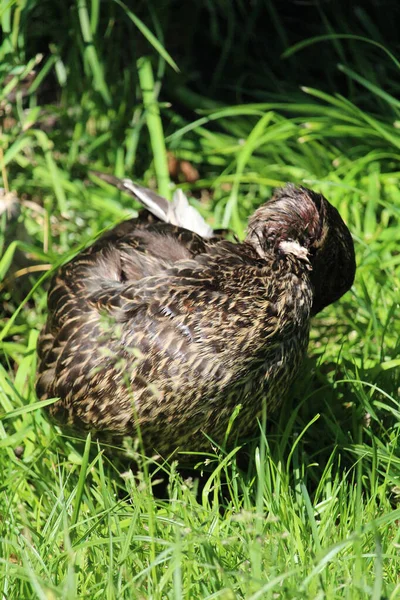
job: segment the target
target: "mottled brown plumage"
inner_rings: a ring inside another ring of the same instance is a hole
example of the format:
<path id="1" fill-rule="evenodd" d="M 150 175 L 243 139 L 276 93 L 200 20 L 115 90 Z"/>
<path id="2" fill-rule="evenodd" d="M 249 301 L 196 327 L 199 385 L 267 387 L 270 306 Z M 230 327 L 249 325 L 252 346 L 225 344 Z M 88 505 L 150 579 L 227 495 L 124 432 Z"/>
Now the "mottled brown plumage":
<path id="1" fill-rule="evenodd" d="M 203 450 L 211 448 L 209 438 L 222 443 L 235 405 L 242 405 L 231 435 L 241 437 L 256 432 L 264 398 L 270 411 L 278 407 L 297 372 L 307 348 L 311 316 L 342 296 L 352 284 L 355 271 L 354 250 L 350 233 L 336 210 L 320 194 L 290 185 L 277 191 L 272 200 L 258 209 L 250 219 L 245 242 L 237 243 L 217 238 L 205 238 L 180 226 L 163 222 L 146 212 L 117 226 L 61 268 L 52 280 L 48 298 L 49 316 L 39 342 L 40 363 L 37 390 L 40 398 L 60 397 L 49 409 L 51 417 L 59 423 L 80 431 L 91 430 L 97 434 L 137 436 L 138 426 L 146 450 L 166 455 L 176 450 Z M 124 188 L 124 183 L 107 176 L 109 182 Z"/>

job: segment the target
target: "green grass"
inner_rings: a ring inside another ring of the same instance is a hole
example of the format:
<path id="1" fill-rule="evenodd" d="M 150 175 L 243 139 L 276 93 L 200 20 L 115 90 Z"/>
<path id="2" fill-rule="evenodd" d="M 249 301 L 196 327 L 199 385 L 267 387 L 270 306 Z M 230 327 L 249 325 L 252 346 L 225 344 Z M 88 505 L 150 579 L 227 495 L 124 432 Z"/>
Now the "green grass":
<path id="1" fill-rule="evenodd" d="M 351 10 L 338 3 L 322 3 L 318 6 L 254 1 L 251 10 L 239 0 L 227 10 L 224 2 L 142 3 L 132 13 L 122 2 L 0 1 L 3 36 L 0 47 L 0 163 L 3 186 L 15 191 L 20 201 L 18 221 L 0 217 L 0 297 L 0 597 L 7 599 L 139 598 L 250 599 L 400 599 L 400 405 L 400 256 L 400 126 L 397 4 L 365 2 Z M 314 320 L 307 362 L 287 401 L 276 415 L 268 415 L 265 433 L 232 452 L 199 457 L 197 470 L 181 472 L 175 463 L 156 465 L 139 458 L 139 470 L 133 475 L 129 457 L 138 457 L 129 447 L 124 460 L 116 450 L 70 439 L 47 423 L 34 392 L 37 336 L 46 317 L 46 291 L 50 272 L 105 228 L 135 213 L 131 199 L 88 174 L 91 168 L 127 175 L 170 192 L 164 148 L 199 171 L 193 181 L 179 173 L 180 184 L 213 227 L 229 226 L 241 237 L 248 215 L 271 194 L 273 188 L 287 181 L 306 184 L 325 194 L 346 219 L 355 239 L 358 268 L 354 287 L 339 303 L 325 310 Z"/>

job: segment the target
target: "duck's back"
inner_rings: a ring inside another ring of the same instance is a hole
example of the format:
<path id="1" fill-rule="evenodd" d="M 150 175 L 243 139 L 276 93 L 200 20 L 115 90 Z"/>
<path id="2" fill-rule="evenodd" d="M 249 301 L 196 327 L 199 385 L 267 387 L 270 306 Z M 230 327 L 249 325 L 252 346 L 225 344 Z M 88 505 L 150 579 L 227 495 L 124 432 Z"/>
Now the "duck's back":
<path id="1" fill-rule="evenodd" d="M 105 233 L 94 243 L 60 268 L 51 281 L 48 296 L 48 319 L 39 339 L 38 352 L 40 361 L 39 372 L 40 376 L 37 385 L 39 395 L 49 397 L 57 395 L 57 377 L 59 364 L 63 354 L 67 354 L 65 344 L 73 337 L 77 339 L 76 354 L 68 356 L 69 364 L 79 365 L 78 355 L 84 345 L 83 332 L 88 330 L 94 333 L 100 317 L 108 314 L 113 320 L 112 312 L 122 304 L 121 293 L 127 286 L 138 285 L 142 280 L 161 275 L 178 261 L 190 259 L 197 254 L 205 251 L 206 245 L 203 239 L 195 233 L 153 219 L 153 217 L 144 210 L 139 218 L 122 222 L 113 229 Z M 93 345 L 99 341 L 95 338 Z"/>

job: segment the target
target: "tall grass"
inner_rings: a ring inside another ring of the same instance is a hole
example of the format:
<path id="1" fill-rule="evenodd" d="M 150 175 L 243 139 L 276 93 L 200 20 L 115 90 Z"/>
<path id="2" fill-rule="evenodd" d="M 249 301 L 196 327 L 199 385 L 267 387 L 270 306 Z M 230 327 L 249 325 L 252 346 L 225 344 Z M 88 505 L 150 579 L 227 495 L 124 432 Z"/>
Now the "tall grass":
<path id="1" fill-rule="evenodd" d="M 392 599 L 400 597 L 400 512 L 399 301 L 400 285 L 399 62 L 395 2 L 350 6 L 336 2 L 305 5 L 257 1 L 248 3 L 140 3 L 133 9 L 120 1 L 22 2 L 0 2 L 2 37 L 0 48 L 0 167 L 2 183 L 15 216 L 4 210 L 0 218 L 0 272 L 2 305 L 0 339 L 0 585 L 3 598 L 222 598 L 298 598 Z M 198 468 L 186 473 L 173 464 L 153 464 L 145 458 L 134 475 L 128 458 L 89 439 L 82 444 L 47 423 L 34 392 L 37 336 L 46 316 L 46 289 L 50 272 L 101 231 L 137 211 L 130 198 L 89 176 L 92 168 L 129 176 L 168 193 L 178 183 L 214 227 L 229 226 L 242 237 L 247 216 L 283 182 L 303 183 L 324 193 L 346 219 L 356 243 L 358 270 L 353 290 L 315 319 L 307 361 L 283 408 L 269 418 L 259 437 L 225 455 L 222 450 L 198 459 Z"/>

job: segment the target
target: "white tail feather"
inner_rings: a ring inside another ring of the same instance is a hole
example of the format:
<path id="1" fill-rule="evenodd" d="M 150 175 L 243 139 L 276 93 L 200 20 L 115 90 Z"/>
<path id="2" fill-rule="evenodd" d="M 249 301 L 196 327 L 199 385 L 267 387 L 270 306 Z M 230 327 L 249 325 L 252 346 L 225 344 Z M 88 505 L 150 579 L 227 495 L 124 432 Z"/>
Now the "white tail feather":
<path id="1" fill-rule="evenodd" d="M 169 204 L 167 200 L 151 191 L 151 190 L 136 184 L 128 179 L 123 179 L 122 182 L 124 190 L 133 194 L 153 215 L 166 222 L 168 222 Z"/>
<path id="2" fill-rule="evenodd" d="M 174 193 L 172 203 L 149 189 L 135 183 L 128 178 L 120 179 L 115 176 L 95 171 L 93 171 L 94 174 L 108 183 L 132 195 L 136 198 L 156 217 L 165 222 L 185 228 L 196 233 L 204 238 L 209 238 L 213 237 L 214 233 L 212 229 L 194 207 L 190 205 L 187 198 L 181 189 L 177 189 Z"/>
<path id="3" fill-rule="evenodd" d="M 177 225 L 181 226 L 198 234 L 204 238 L 211 238 L 214 234 L 212 229 L 205 221 L 195 208 L 190 205 L 187 198 L 181 189 L 177 189 L 174 194 L 172 204 L 172 208 Z"/>

